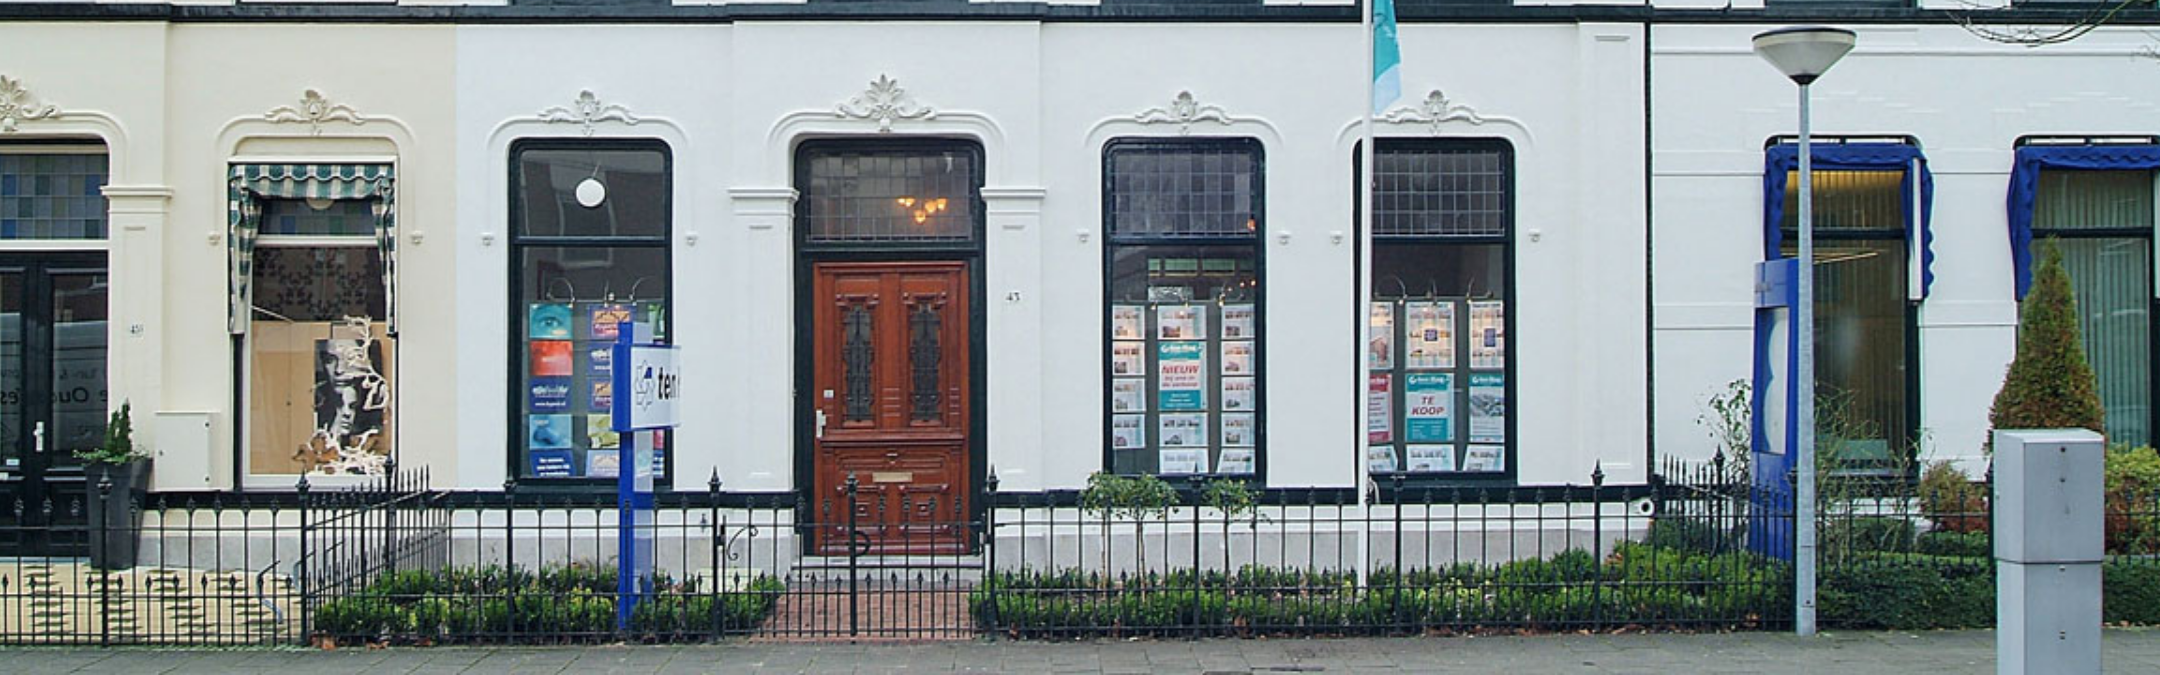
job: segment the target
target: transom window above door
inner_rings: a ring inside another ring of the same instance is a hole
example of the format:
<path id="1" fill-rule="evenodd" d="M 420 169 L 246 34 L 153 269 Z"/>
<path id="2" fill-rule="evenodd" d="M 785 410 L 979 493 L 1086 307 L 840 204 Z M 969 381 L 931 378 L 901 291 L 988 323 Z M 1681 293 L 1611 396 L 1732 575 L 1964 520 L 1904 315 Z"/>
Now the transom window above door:
<path id="1" fill-rule="evenodd" d="M 815 244 L 857 244 L 911 242 L 940 243 L 973 242 L 977 236 L 980 209 L 976 193 L 983 183 L 980 149 L 969 141 L 932 139 L 891 142 L 854 140 L 816 141 L 804 144 L 799 156 L 797 183 L 803 193 L 798 206 L 804 241 Z"/>

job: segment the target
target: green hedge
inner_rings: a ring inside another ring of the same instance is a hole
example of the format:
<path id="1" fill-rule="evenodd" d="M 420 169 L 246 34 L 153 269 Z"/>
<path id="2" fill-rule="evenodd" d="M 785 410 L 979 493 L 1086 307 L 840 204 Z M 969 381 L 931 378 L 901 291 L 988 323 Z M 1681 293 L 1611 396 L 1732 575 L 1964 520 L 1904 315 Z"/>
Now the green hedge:
<path id="1" fill-rule="evenodd" d="M 428 571 L 403 571 L 386 574 L 358 592 L 323 603 L 314 613 L 316 634 L 340 641 L 457 642 L 480 640 L 568 640 L 624 637 L 662 639 L 753 629 L 770 613 L 784 585 L 768 576 L 759 576 L 738 589 L 714 592 L 664 577 L 654 579 L 658 591 L 633 608 L 630 636 L 616 635 L 616 573 L 612 567 L 556 566 L 538 570 L 487 566 Z"/>

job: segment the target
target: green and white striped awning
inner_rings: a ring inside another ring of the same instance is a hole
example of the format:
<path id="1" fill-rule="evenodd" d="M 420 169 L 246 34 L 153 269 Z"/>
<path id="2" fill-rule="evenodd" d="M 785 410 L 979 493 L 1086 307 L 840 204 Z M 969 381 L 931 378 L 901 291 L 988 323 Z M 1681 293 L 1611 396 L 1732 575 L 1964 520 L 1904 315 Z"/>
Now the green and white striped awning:
<path id="1" fill-rule="evenodd" d="M 394 168 L 387 164 L 238 164 L 231 167 L 228 183 L 229 328 L 233 334 L 245 334 L 251 317 L 253 255 L 261 223 L 261 199 L 369 200 L 375 222 L 375 236 L 382 262 L 390 334 L 396 334 L 396 246 Z"/>

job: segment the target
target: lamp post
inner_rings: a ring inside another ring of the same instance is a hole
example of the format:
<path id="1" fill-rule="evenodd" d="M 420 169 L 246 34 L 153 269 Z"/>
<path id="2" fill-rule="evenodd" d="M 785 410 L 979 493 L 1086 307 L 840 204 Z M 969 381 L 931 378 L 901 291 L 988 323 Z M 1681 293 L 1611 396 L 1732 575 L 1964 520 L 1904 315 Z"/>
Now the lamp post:
<path id="1" fill-rule="evenodd" d="M 1769 30 L 1753 36 L 1753 51 L 1798 85 L 1799 101 L 1798 172 L 1798 243 L 1797 296 L 1793 312 L 1797 346 L 1795 373 L 1797 387 L 1795 461 L 1797 465 L 1795 561 L 1796 634 L 1813 635 L 1816 631 L 1816 413 L 1815 390 L 1813 209 L 1809 86 L 1855 46 L 1856 36 L 1852 30 L 1821 26 L 1795 26 Z"/>

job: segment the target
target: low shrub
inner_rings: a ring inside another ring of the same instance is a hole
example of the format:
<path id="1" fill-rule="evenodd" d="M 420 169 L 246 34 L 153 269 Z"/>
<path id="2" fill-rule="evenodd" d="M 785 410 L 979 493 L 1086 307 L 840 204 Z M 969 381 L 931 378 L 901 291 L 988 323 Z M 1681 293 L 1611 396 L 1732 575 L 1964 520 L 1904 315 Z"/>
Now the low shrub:
<path id="1" fill-rule="evenodd" d="M 583 566 L 550 566 L 538 570 L 487 566 L 428 571 L 402 571 L 385 574 L 357 592 L 325 602 L 314 611 L 316 633 L 337 641 L 428 643 L 532 639 L 551 640 L 616 638 L 616 582 L 614 568 Z M 760 575 L 739 589 L 723 591 L 701 590 L 694 583 L 680 583 L 663 576 L 652 580 L 655 591 L 632 609 L 630 637 L 659 639 L 751 628 L 768 616 L 784 587 L 779 581 Z"/>
<path id="2" fill-rule="evenodd" d="M 1864 516 L 1839 516 L 1826 521 L 1821 531 L 1820 547 L 1826 560 L 1835 561 L 1850 557 L 1881 552 L 1907 552 L 1912 550 L 1917 531 L 1911 521 L 1898 517 Z"/>
<path id="3" fill-rule="evenodd" d="M 1989 558 L 1993 555 L 1991 538 L 1985 531 L 1965 532 L 1941 530 L 1932 530 L 1919 535 L 1916 540 L 1914 551 L 1921 554 L 1937 556 L 1953 556 Z"/>
<path id="4" fill-rule="evenodd" d="M 1991 559 L 1910 554 L 1861 553 L 1823 569 L 1818 600 L 1820 620 L 1827 626 L 1870 629 L 1982 628 L 1993 624 L 1995 595 L 1994 563 Z"/>
<path id="5" fill-rule="evenodd" d="M 2106 513 L 2105 543 L 2109 552 L 2120 554 L 2147 555 L 2160 554 L 2160 453 L 2149 447 L 2134 447 L 2117 446 L 2107 449 L 2104 469 Z"/>
<path id="6" fill-rule="evenodd" d="M 1688 516 L 1661 516 L 1652 521 L 1645 543 L 1655 546 L 1706 553 L 1715 553 L 1727 550 L 1739 539 L 1736 533 L 1727 531 L 1708 519 Z"/>
<path id="7" fill-rule="evenodd" d="M 1918 487 L 1919 508 L 1934 530 L 1964 533 L 1987 532 L 1990 520 L 1986 486 L 1974 482 L 1971 476 L 1949 461 L 1939 460 L 1927 464 L 1921 475 Z"/>

